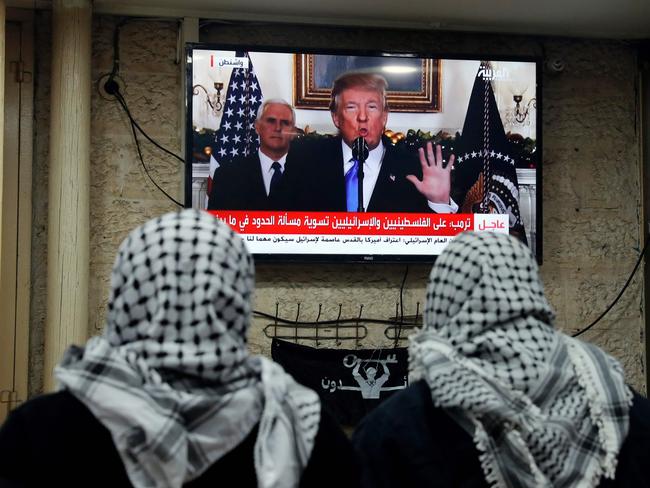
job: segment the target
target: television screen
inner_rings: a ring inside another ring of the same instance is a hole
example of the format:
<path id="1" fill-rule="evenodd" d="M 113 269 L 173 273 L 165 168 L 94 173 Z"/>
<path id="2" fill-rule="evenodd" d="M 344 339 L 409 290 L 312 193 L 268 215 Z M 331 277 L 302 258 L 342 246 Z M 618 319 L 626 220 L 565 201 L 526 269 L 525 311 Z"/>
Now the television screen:
<path id="1" fill-rule="evenodd" d="M 188 45 L 187 102 L 188 111 L 186 205 L 208 210 L 243 235 L 251 252 L 261 259 L 279 260 L 432 261 L 457 233 L 467 230 L 507 232 L 525 240 L 540 259 L 541 255 L 539 184 L 541 138 L 539 60 L 522 58 L 462 59 L 433 54 L 342 52 L 298 52 L 288 49 L 192 44 Z"/>

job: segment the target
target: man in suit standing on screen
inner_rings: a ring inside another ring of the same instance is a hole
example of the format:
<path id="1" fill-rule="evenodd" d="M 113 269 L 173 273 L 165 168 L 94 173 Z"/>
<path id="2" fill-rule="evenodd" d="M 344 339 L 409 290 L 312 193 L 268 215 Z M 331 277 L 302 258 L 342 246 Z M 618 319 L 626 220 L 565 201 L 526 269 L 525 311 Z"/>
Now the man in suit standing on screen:
<path id="1" fill-rule="evenodd" d="M 295 113 L 292 106 L 282 99 L 268 99 L 260 105 L 254 127 L 260 139 L 260 149 L 255 153 L 228 161 L 215 170 L 207 210 L 269 210 L 277 208 L 276 201 L 279 196 L 281 180 L 290 144 L 295 135 Z"/>
<path id="2" fill-rule="evenodd" d="M 455 213 L 459 208 L 450 198 L 451 174 L 454 155 L 445 166 L 440 147 L 433 147 L 431 143 L 419 149 L 419 160 L 406 150 L 393 146 L 383 135 L 388 117 L 387 82 L 382 76 L 373 73 L 349 72 L 338 77 L 333 84 L 330 106 L 331 117 L 339 132 L 337 137 L 315 139 L 296 142 L 288 157 L 284 184 L 286 188 L 284 207 L 290 210 L 335 211 L 358 211 L 358 162 L 353 157 L 352 145 L 359 136 L 367 143 L 369 153 L 363 167 L 363 210 L 374 212 L 422 212 Z"/>

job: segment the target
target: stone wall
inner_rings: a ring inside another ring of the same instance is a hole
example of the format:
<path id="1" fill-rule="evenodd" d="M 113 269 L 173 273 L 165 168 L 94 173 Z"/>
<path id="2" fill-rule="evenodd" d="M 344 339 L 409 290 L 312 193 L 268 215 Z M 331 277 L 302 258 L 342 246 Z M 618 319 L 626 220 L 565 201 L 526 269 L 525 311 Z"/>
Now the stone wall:
<path id="1" fill-rule="evenodd" d="M 176 205 L 160 194 L 147 177 L 139 161 L 128 119 L 116 101 L 103 99 L 95 86 L 92 92 L 91 122 L 92 126 L 90 184 L 90 223 L 89 335 L 101 331 L 106 308 L 110 272 L 118 245 L 131 229 L 155 216 L 175 209 Z M 180 154 L 181 130 L 183 119 L 180 103 L 181 75 L 177 57 L 177 24 L 173 22 L 142 22 L 123 25 L 120 44 L 121 73 L 125 81 L 124 96 L 134 117 L 151 137 L 170 150 Z M 34 184 L 34 226 L 32 252 L 32 290 L 30 348 L 30 395 L 42 391 L 43 361 L 43 344 L 46 309 L 47 234 L 47 178 L 49 111 L 50 49 L 51 29 L 49 12 L 39 11 L 37 17 L 35 108 L 36 119 Z M 143 140 L 142 147 L 144 159 L 152 178 L 171 195 L 182 201 L 183 164 L 168 157 Z M 111 71 L 113 55 L 113 34 L 118 18 L 96 16 L 93 20 L 93 55 L 92 78 L 96 86 L 101 75 Z"/>
<path id="2" fill-rule="evenodd" d="M 638 255 L 641 205 L 639 135 L 637 123 L 636 46 L 622 41 L 582 40 L 384 30 L 257 25 L 253 27 L 213 24 L 202 29 L 201 41 L 322 48 L 357 48 L 433 52 L 537 55 L 562 59 L 567 67 L 561 74 L 543 74 L 543 228 L 544 250 L 542 272 L 549 298 L 558 313 L 558 326 L 573 333 L 594 319 L 619 292 Z M 176 208 L 149 182 L 138 160 L 127 118 L 114 101 L 103 100 L 95 89 L 92 102 L 90 334 L 100 330 L 104 320 L 111 266 L 117 246 L 130 229 L 153 216 Z M 356 317 L 362 304 L 364 317 L 384 319 L 394 316 L 406 265 L 382 264 L 259 264 L 254 308 L 274 315 L 277 302 L 281 317 L 295 319 L 298 302 L 303 319 L 315 318 L 322 304 L 321 320 L 337 318 L 340 303 L 343 317 Z M 183 119 L 179 101 L 181 74 L 177 61 L 177 22 L 137 22 L 122 26 L 120 72 L 126 86 L 124 94 L 134 117 L 153 138 L 175 152 L 179 152 Z M 33 278 L 30 393 L 41 390 L 47 233 L 47 158 L 50 26 L 48 13 L 39 13 L 37 24 L 36 120 L 34 190 Z M 637 277 L 621 300 L 598 325 L 583 337 L 603 347 L 622 361 L 631 383 L 644 391 L 643 312 L 642 280 Z M 183 167 L 145 142 L 144 156 L 156 181 L 175 197 L 182 198 Z M 113 32 L 117 20 L 109 16 L 95 16 L 93 30 L 93 79 L 111 70 Z M 423 303 L 429 265 L 409 265 L 403 296 L 405 314 L 414 314 L 417 302 Z M 270 342 L 262 330 L 270 321 L 256 318 L 249 337 L 253 351 L 269 354 Z M 362 343 L 366 347 L 388 346 L 383 325 L 369 325 L 369 337 Z"/>

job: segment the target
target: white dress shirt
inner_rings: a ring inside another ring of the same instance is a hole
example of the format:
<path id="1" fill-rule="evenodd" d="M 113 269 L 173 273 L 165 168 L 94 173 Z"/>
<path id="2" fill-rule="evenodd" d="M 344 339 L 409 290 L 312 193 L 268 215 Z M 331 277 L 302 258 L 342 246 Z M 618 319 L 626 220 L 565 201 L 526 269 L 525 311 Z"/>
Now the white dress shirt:
<path id="1" fill-rule="evenodd" d="M 364 164 L 363 195 L 363 207 L 366 212 L 374 189 L 376 184 L 386 150 L 382 142 L 378 146 L 369 152 L 369 154 Z M 435 203 L 428 201 L 428 207 L 437 213 L 457 213 L 459 207 L 450 197 L 450 204 Z M 343 155 L 344 167 L 344 175 L 354 164 L 352 154 L 352 149 L 341 139 Z"/>
<path id="2" fill-rule="evenodd" d="M 286 160 L 287 155 L 286 154 L 281 158 L 276 160 L 270 158 L 266 155 L 260 150 L 258 150 L 258 154 L 261 166 L 261 170 L 266 193 L 267 197 L 270 192 L 270 187 L 271 181 L 274 171 L 271 166 L 276 161 L 280 164 L 282 173 L 284 173 L 284 168 Z"/>
<path id="3" fill-rule="evenodd" d="M 378 177 L 385 152 L 385 148 L 381 142 L 377 147 L 370 151 L 363 168 L 364 173 L 363 186 L 363 207 L 366 212 Z M 352 149 L 341 139 L 343 154 L 344 168 L 344 176 L 349 169 L 353 167 L 354 163 L 352 155 Z"/>

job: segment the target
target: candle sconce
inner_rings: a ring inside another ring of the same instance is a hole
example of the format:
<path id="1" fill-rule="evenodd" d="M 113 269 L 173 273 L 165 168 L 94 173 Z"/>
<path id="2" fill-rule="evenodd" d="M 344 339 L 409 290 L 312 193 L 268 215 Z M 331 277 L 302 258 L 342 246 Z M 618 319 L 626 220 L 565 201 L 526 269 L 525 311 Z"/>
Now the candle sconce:
<path id="1" fill-rule="evenodd" d="M 536 110 L 536 98 L 531 98 L 526 104 L 522 104 L 523 99 L 523 95 L 519 95 L 515 94 L 513 97 L 513 101 L 515 102 L 515 106 L 513 114 L 515 121 L 521 124 L 524 123 L 529 114 L 531 107 Z"/>
<path id="2" fill-rule="evenodd" d="M 211 95 L 208 91 L 203 85 L 199 84 L 193 86 L 193 95 L 195 96 L 199 95 L 201 89 L 205 94 L 207 103 L 213 111 L 214 115 L 218 115 L 218 114 L 223 108 L 223 104 L 221 101 L 221 93 L 223 89 L 224 85 L 222 82 L 214 82 L 214 89 L 217 91 Z"/>

